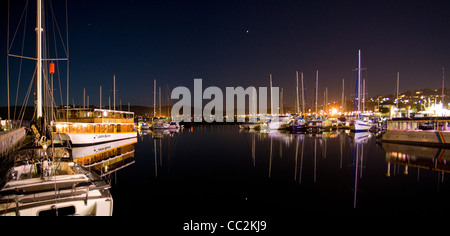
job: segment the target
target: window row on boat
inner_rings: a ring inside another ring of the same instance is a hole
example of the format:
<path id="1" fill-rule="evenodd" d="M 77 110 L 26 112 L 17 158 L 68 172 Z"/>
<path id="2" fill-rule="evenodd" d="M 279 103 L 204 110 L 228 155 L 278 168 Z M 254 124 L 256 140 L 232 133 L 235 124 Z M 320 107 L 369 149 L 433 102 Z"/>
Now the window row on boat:
<path id="1" fill-rule="evenodd" d="M 68 110 L 58 110 L 57 115 L 57 119 L 63 121 L 67 119 L 75 119 L 96 118 L 119 119 L 134 119 L 134 113 L 132 112 L 118 111 L 109 110 L 97 109 L 70 109 Z"/>
<path id="2" fill-rule="evenodd" d="M 53 127 L 53 131 L 57 133 L 76 134 L 99 133 L 129 133 L 134 131 L 134 124 L 94 124 L 86 123 L 76 124 L 78 123 L 70 124 L 66 123 L 64 124 L 58 123 Z"/>

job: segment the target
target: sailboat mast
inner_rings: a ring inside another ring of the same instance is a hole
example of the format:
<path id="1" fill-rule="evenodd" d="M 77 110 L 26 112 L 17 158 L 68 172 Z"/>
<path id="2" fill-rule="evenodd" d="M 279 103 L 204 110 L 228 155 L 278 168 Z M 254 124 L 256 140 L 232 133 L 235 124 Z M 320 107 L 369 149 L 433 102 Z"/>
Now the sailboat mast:
<path id="1" fill-rule="evenodd" d="M 43 9 L 42 0 L 37 0 L 37 7 L 36 30 L 36 59 L 37 57 L 36 64 L 36 95 L 35 99 L 36 113 L 38 119 L 43 117 L 43 111 L 42 90 L 42 60 L 42 55 L 43 43 L 42 38 L 43 30 L 42 25 L 43 21 L 42 10 Z"/>
<path id="2" fill-rule="evenodd" d="M 304 84 L 303 75 L 303 71 L 301 74 L 301 78 L 302 94 L 302 113 L 305 114 L 305 104 L 304 89 Z"/>
<path id="3" fill-rule="evenodd" d="M 116 83 L 116 79 L 114 74 L 113 79 L 113 98 L 114 112 L 116 109 L 116 87 L 115 89 Z"/>
<path id="4" fill-rule="evenodd" d="M 342 79 L 342 94 L 341 101 L 342 107 L 342 111 L 345 112 L 345 100 L 344 102 L 345 96 L 344 94 L 345 90 L 345 81 L 346 80 Z"/>
<path id="5" fill-rule="evenodd" d="M 399 106 L 399 71 L 397 74 L 397 83 L 396 98 L 396 104 L 398 108 Z"/>
<path id="6" fill-rule="evenodd" d="M 444 80 L 445 82 L 444 78 L 445 78 L 444 76 L 445 70 L 446 69 L 442 68 L 442 100 L 443 108 L 445 108 L 444 97 L 445 99 L 445 92 L 444 94 L 445 89 L 445 85 Z"/>
<path id="7" fill-rule="evenodd" d="M 154 90 L 153 94 L 154 94 L 153 104 L 154 116 L 152 117 L 156 117 L 156 78 L 154 81 Z"/>
<path id="8" fill-rule="evenodd" d="M 296 89 L 296 103 L 297 101 L 296 105 L 297 103 L 296 109 L 296 113 L 298 114 L 300 109 L 299 108 L 300 104 L 299 103 L 299 75 L 297 70 L 296 73 L 296 86 L 297 84 Z"/>
<path id="9" fill-rule="evenodd" d="M 358 91 L 358 112 L 362 111 L 361 110 L 361 50 L 359 50 L 358 53 L 358 77 L 357 81 Z"/>
<path id="10" fill-rule="evenodd" d="M 271 115 L 274 115 L 273 99 L 272 83 L 272 74 L 270 74 L 270 90 L 271 96 L 270 94 L 271 100 Z"/>
<path id="11" fill-rule="evenodd" d="M 317 69 L 316 74 L 316 86 L 315 90 L 316 88 L 315 95 L 315 111 L 317 117 L 318 112 L 317 114 L 318 110 L 318 73 L 319 73 Z"/>

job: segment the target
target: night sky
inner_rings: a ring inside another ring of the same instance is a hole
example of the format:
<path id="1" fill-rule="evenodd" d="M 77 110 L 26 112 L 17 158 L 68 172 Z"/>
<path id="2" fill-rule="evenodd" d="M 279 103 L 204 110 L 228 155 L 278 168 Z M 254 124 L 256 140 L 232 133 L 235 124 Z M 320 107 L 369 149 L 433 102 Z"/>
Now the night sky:
<path id="1" fill-rule="evenodd" d="M 328 87 L 330 100 L 340 99 L 342 78 L 346 83 L 346 96 L 348 100 L 354 95 L 356 74 L 353 70 L 357 65 L 357 50 L 362 49 L 362 66 L 368 69 L 362 73 L 366 79 L 369 96 L 395 93 L 397 72 L 400 72 L 400 91 L 428 88 L 437 88 L 441 87 L 442 67 L 446 68 L 447 79 L 450 75 L 450 0 L 402 1 L 335 0 L 331 1 L 216 1 L 177 1 L 111 0 L 105 1 L 69 0 L 70 96 L 78 104 L 82 103 L 83 86 L 91 98 L 91 104 L 99 105 L 99 86 L 103 85 L 103 104 L 107 104 L 112 88 L 113 73 L 117 77 L 118 98 L 125 104 L 129 102 L 133 105 L 149 105 L 153 103 L 153 80 L 157 78 L 158 86 L 162 86 L 164 102 L 167 83 L 171 91 L 176 86 L 193 87 L 193 78 L 203 78 L 203 87 L 269 86 L 269 74 L 273 74 L 274 86 L 284 87 L 287 105 L 294 106 L 296 69 L 304 73 L 307 99 L 312 99 L 314 88 L 315 71 L 319 70 L 320 94 Z M 2 0 L 0 4 L 0 85 L 0 106 L 6 105 L 6 49 L 7 27 L 7 0 Z M 28 14 L 28 29 L 24 56 L 34 57 L 35 1 L 31 0 Z M 11 0 L 11 30 L 13 35 L 25 4 L 25 0 Z M 60 0 L 53 0 L 53 8 L 65 41 L 65 3 Z M 24 62 L 19 100 L 24 96 L 32 75 L 33 62 Z M 15 101 L 19 60 L 11 58 L 11 102 Z M 12 53 L 21 54 L 23 25 L 13 46 Z M 65 75 L 62 75 L 63 99 L 65 103 Z M 59 57 L 65 57 L 59 44 Z M 65 66 L 61 65 L 61 73 L 65 73 Z"/>

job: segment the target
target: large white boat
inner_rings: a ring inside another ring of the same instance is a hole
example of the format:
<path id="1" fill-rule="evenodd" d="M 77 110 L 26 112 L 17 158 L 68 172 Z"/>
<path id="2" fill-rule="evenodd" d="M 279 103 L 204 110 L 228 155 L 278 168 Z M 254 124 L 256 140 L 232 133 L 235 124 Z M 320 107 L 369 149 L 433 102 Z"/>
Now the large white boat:
<path id="1" fill-rule="evenodd" d="M 137 132 L 135 132 L 134 116 L 133 112 L 118 111 L 99 109 L 64 109 L 58 110 L 57 117 L 57 121 L 53 123 L 54 131 L 55 134 L 60 134 L 67 135 L 73 145 L 89 145 L 120 140 L 132 138 L 137 138 Z"/>
<path id="2" fill-rule="evenodd" d="M 424 146 L 444 147 L 446 148 L 450 147 L 450 117 L 425 117 L 421 118 L 395 118 L 387 122 L 387 130 L 382 137 L 382 142 L 417 145 Z M 430 131 L 429 127 L 433 127 Z"/>
<path id="3" fill-rule="evenodd" d="M 15 165 L 10 169 L 5 186 L 0 191 L 0 216 L 111 216 L 113 209 L 113 200 L 109 191 L 110 185 L 106 184 L 99 176 L 71 161 L 70 152 L 67 148 L 57 148 L 45 150 L 42 148 L 32 148 L 34 149 L 21 150 L 15 158 Z"/>

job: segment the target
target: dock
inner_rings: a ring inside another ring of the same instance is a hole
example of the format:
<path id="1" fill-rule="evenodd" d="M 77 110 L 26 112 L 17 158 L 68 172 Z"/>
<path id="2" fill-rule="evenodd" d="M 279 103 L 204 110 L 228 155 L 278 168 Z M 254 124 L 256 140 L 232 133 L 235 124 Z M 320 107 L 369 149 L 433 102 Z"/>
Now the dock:
<path id="1" fill-rule="evenodd" d="M 18 128 L 20 129 L 15 129 L 11 131 L 5 132 L 1 132 L 0 135 L 0 157 L 4 157 L 5 156 L 11 151 L 20 146 L 21 142 L 22 143 L 26 136 L 26 132 L 25 128 Z"/>

